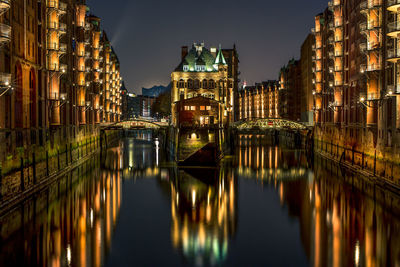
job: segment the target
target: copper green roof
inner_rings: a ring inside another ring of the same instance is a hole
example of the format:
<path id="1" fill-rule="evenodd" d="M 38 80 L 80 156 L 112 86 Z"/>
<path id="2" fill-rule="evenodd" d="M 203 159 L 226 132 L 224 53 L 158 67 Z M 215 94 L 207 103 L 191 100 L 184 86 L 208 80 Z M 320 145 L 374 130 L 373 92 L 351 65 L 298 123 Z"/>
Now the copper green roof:
<path id="1" fill-rule="evenodd" d="M 186 56 L 178 66 L 175 70 L 176 71 L 186 71 L 190 72 L 203 71 L 210 72 L 217 71 L 217 68 L 215 66 L 216 59 L 212 53 L 206 48 L 201 46 L 201 50 L 197 50 L 195 46 L 193 46 Z"/>
<path id="2" fill-rule="evenodd" d="M 218 54 L 215 61 L 215 65 L 216 64 L 220 65 L 219 64 L 227 65 L 227 64 L 222 52 L 221 45 L 219 48 Z"/>

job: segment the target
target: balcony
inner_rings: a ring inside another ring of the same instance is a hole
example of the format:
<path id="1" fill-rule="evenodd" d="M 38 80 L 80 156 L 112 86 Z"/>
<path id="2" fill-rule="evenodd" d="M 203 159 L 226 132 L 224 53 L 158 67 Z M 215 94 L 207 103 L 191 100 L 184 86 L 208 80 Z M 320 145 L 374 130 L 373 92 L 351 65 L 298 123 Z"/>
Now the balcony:
<path id="1" fill-rule="evenodd" d="M 335 51 L 335 57 L 342 57 L 343 56 L 343 52 L 341 51 Z"/>
<path id="2" fill-rule="evenodd" d="M 57 51 L 59 50 L 59 46 L 57 42 L 50 42 L 49 44 L 48 42 L 47 48 L 48 50 Z"/>
<path id="3" fill-rule="evenodd" d="M 60 13 L 65 14 L 67 11 L 67 4 L 63 2 L 59 1 L 59 5 L 58 10 L 59 8 Z"/>
<path id="4" fill-rule="evenodd" d="M 360 3 L 360 11 L 362 12 L 366 12 L 371 9 L 373 9 L 380 8 L 382 5 L 382 0 L 366 0 Z"/>
<path id="5" fill-rule="evenodd" d="M 58 9 L 58 7 L 59 1 L 57 0 L 48 0 L 47 3 L 47 8 L 54 9 Z"/>
<path id="6" fill-rule="evenodd" d="M 387 5 L 387 10 L 393 12 L 393 13 L 397 13 L 397 12 L 400 7 L 400 0 L 388 0 Z"/>
<path id="7" fill-rule="evenodd" d="M 343 85 L 343 81 L 337 80 L 339 81 L 335 81 L 334 84 L 336 86 L 342 86 Z"/>
<path id="8" fill-rule="evenodd" d="M 69 67 L 65 64 L 60 64 L 60 70 L 62 73 L 66 73 L 68 68 Z"/>
<path id="9" fill-rule="evenodd" d="M 64 23 L 59 23 L 59 28 L 60 34 L 65 34 L 67 30 L 67 25 Z"/>
<path id="10" fill-rule="evenodd" d="M 11 27 L 8 25 L 0 23 L 0 45 L 11 40 Z"/>
<path id="11" fill-rule="evenodd" d="M 59 51 L 64 54 L 65 53 L 67 52 L 67 45 L 64 43 L 60 43 L 59 47 Z"/>
<path id="12" fill-rule="evenodd" d="M 52 21 L 48 21 L 48 29 L 54 30 L 58 30 L 59 28 L 59 23 L 57 22 Z"/>
<path id="13" fill-rule="evenodd" d="M 400 59 L 400 50 L 398 49 L 391 49 L 387 51 L 387 60 L 390 62 L 395 63 L 399 61 Z"/>
<path id="14" fill-rule="evenodd" d="M 11 84 L 11 74 L 9 73 L 1 73 L 0 71 L 0 87 L 3 86 L 7 86 Z"/>
<path id="15" fill-rule="evenodd" d="M 368 93 L 366 99 L 368 101 L 373 101 L 380 100 L 380 98 L 381 98 L 379 93 Z"/>
<path id="16" fill-rule="evenodd" d="M 59 93 L 55 92 L 49 92 L 48 97 L 49 100 L 58 101 L 59 99 Z"/>
<path id="17" fill-rule="evenodd" d="M 387 86 L 387 90 L 389 95 L 396 94 L 400 94 L 400 84 L 395 84 L 397 85 L 389 85 Z"/>
<path id="18" fill-rule="evenodd" d="M 51 71 L 58 72 L 59 70 L 59 64 L 55 63 L 50 64 L 48 66 L 48 70 Z"/>
<path id="19" fill-rule="evenodd" d="M 1 15 L 7 11 L 9 10 L 10 6 L 10 0 L 0 0 L 0 15 Z"/>
<path id="20" fill-rule="evenodd" d="M 393 38 L 397 38 L 400 33 L 400 22 L 396 21 L 387 24 L 387 35 Z"/>
<path id="21" fill-rule="evenodd" d="M 364 42 L 359 44 L 359 48 L 362 53 L 365 53 L 367 50 L 367 43 Z"/>
<path id="22" fill-rule="evenodd" d="M 381 70 L 381 64 L 375 63 L 377 64 L 374 63 L 370 64 L 364 64 L 360 65 L 360 72 L 363 73 L 368 72 L 372 72 Z"/>

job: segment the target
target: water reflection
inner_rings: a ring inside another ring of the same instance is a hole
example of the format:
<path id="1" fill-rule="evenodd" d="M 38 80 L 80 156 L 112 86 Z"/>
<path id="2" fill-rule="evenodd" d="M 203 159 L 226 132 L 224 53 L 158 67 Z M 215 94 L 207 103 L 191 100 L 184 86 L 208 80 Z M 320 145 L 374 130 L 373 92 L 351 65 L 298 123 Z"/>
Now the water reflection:
<path id="1" fill-rule="evenodd" d="M 171 206 L 171 216 L 172 220 L 171 229 L 171 240 L 174 248 L 181 251 L 187 263 L 199 265 L 214 265 L 223 263 L 226 259 L 228 254 L 228 240 L 236 233 L 236 211 L 237 201 L 236 197 L 237 185 L 232 169 L 227 170 L 223 169 L 192 169 L 180 170 L 175 178 L 170 180 Z"/>
<path id="2" fill-rule="evenodd" d="M 400 206 L 399 198 L 386 194 L 348 174 L 344 176 L 337 167 L 318 158 L 314 164 L 315 168 L 311 169 L 307 159 L 301 151 L 284 149 L 266 145 L 262 136 L 241 136 L 241 142 L 232 160 L 227 160 L 217 169 L 179 169 L 164 161 L 164 154 L 155 139 L 146 137 L 139 139 L 126 138 L 117 146 L 73 171 L 30 200 L 0 219 L 0 266 L 90 266 L 141 265 L 160 265 L 156 260 L 165 251 L 164 265 L 234 265 L 345 266 L 400 266 L 400 219 L 396 209 Z M 149 196 L 148 201 L 141 201 L 139 191 Z M 145 215 L 149 215 L 154 224 L 141 220 Z M 134 228 L 131 221 L 126 220 L 127 214 L 133 214 Z M 158 226 L 164 231 L 165 236 L 156 231 Z M 157 244 L 157 258 L 152 252 Z M 363 193 L 357 188 L 361 188 L 369 194 Z"/>
<path id="3" fill-rule="evenodd" d="M 121 201 L 121 181 L 119 173 L 105 170 L 100 172 L 98 157 L 67 175 L 48 189 L 1 219 L 1 233 L 0 266 L 101 266 L 104 259 L 105 251 L 111 247 L 111 241 L 112 233 L 117 224 Z"/>

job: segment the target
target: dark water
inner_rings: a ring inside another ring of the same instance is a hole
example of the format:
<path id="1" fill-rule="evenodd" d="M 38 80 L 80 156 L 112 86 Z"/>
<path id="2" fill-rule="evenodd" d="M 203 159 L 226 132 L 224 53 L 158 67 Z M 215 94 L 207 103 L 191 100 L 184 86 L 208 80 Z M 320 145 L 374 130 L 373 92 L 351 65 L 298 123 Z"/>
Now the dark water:
<path id="1" fill-rule="evenodd" d="M 41 193 L 1 218 L 0 266 L 210 266 L 400 266 L 400 218 L 394 211 L 395 198 L 384 205 L 360 192 L 356 187 L 344 182 L 344 176 L 326 162 L 316 161 L 312 168 L 303 152 L 272 147 L 254 146 L 244 138 L 238 147 L 234 157 L 226 159 L 220 168 L 179 170 L 173 164 L 165 162 L 163 152 L 156 145 L 150 136 L 144 136 L 150 141 L 127 139 L 121 141 L 119 146 L 109 150 L 101 164 L 100 156 L 70 173 Z"/>

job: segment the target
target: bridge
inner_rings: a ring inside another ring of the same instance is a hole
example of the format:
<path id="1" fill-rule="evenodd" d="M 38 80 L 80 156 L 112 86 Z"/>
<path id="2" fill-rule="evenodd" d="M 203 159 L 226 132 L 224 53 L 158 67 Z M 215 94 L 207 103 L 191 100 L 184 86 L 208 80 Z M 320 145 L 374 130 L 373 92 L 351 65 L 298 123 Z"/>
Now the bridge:
<path id="1" fill-rule="evenodd" d="M 106 130 L 109 129 L 158 129 L 166 127 L 168 127 L 168 122 L 158 122 L 150 120 L 142 119 L 131 119 L 133 120 L 128 120 L 119 122 L 109 123 L 105 123 L 101 124 L 101 128 Z"/>
<path id="2" fill-rule="evenodd" d="M 236 122 L 233 124 L 233 128 L 240 130 L 246 131 L 247 130 L 272 130 L 274 129 L 279 130 L 283 129 L 292 130 L 308 130 L 307 126 L 301 123 L 283 119 L 277 118 L 263 118 L 265 119 L 244 120 Z"/>

